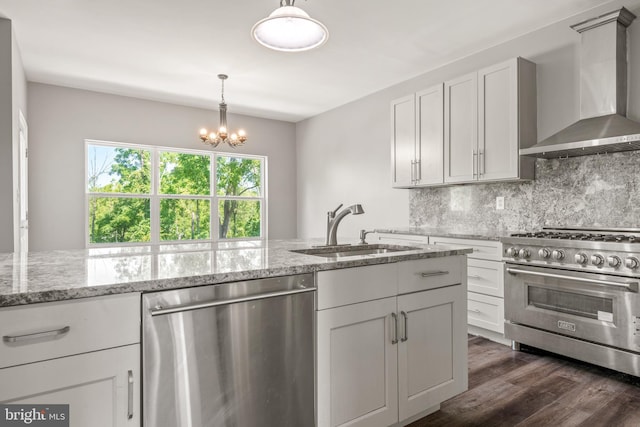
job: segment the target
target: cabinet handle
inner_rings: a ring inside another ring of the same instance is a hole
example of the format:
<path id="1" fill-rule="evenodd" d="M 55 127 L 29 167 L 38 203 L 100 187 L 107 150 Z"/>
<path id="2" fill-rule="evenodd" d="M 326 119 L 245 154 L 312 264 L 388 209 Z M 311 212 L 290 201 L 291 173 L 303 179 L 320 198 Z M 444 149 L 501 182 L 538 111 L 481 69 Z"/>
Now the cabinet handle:
<path id="1" fill-rule="evenodd" d="M 401 312 L 402 317 L 403 315 L 404 321 L 404 325 L 403 332 L 404 330 L 403 337 L 399 340 L 402 342 L 406 342 L 408 339 L 408 316 L 406 312 L 402 311 Z"/>
<path id="2" fill-rule="evenodd" d="M 436 276 L 449 274 L 449 271 L 443 271 L 437 270 L 439 271 L 427 271 L 419 273 L 422 278 L 426 278 Z"/>
<path id="3" fill-rule="evenodd" d="M 7 335 L 3 336 L 3 341 L 7 343 L 14 343 L 38 339 L 48 337 L 55 337 L 63 335 L 70 331 L 70 326 L 65 326 L 65 327 L 58 329 L 27 334 L 19 335 L 11 336 L 13 335 Z"/>
<path id="4" fill-rule="evenodd" d="M 394 345 L 398 343 L 398 317 L 396 313 L 391 313 L 392 318 L 394 322 L 393 333 L 392 342 L 391 340 L 392 345 Z"/>
<path id="5" fill-rule="evenodd" d="M 484 278 L 478 275 L 468 275 L 468 278 L 472 279 L 476 279 L 481 280 Z"/>
<path id="6" fill-rule="evenodd" d="M 134 415 L 133 410 L 133 392 L 134 384 L 133 371 L 129 369 L 128 374 L 128 408 L 127 417 L 129 420 L 133 418 Z"/>
<path id="7" fill-rule="evenodd" d="M 415 161 L 411 160 L 410 172 L 411 176 L 410 181 L 411 179 L 411 184 L 414 184 L 415 182 L 415 169 L 414 164 L 415 166 Z"/>
<path id="8" fill-rule="evenodd" d="M 467 309 L 468 312 L 478 313 L 482 313 L 482 311 L 478 309 Z"/>
<path id="9" fill-rule="evenodd" d="M 477 164 L 477 155 L 478 155 L 476 150 L 473 150 L 472 157 L 472 177 L 475 178 L 476 178 L 477 174 L 476 170 Z"/>
<path id="10" fill-rule="evenodd" d="M 422 178 L 421 175 L 421 160 L 416 160 L 416 176 L 417 174 L 416 182 L 420 182 Z"/>
<path id="11" fill-rule="evenodd" d="M 484 150 L 482 149 L 479 150 L 478 168 L 479 172 L 479 176 L 481 176 L 485 174 L 485 161 Z"/>

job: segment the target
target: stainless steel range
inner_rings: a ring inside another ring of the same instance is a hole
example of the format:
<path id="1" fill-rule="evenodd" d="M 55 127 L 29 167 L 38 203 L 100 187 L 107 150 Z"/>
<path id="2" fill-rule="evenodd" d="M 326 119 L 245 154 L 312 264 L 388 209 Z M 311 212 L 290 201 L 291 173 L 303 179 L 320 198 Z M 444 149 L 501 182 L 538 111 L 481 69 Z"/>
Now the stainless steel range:
<path id="1" fill-rule="evenodd" d="M 515 234 L 503 239 L 505 270 L 505 336 L 513 341 L 514 349 L 518 349 L 521 343 L 634 375 L 640 377 L 640 296 L 638 292 L 640 277 L 640 229 L 545 228 L 538 232 Z"/>

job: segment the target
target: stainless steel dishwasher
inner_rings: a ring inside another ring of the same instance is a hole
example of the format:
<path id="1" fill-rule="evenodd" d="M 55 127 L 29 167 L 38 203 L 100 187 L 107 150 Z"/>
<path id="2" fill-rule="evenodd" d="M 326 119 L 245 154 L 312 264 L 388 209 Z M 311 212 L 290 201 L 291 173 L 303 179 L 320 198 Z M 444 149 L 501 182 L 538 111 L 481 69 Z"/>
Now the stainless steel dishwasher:
<path id="1" fill-rule="evenodd" d="M 314 338 L 315 287 L 312 273 L 143 294 L 143 418 L 145 427 L 232 427 L 279 426 L 306 427 L 315 425 Z"/>

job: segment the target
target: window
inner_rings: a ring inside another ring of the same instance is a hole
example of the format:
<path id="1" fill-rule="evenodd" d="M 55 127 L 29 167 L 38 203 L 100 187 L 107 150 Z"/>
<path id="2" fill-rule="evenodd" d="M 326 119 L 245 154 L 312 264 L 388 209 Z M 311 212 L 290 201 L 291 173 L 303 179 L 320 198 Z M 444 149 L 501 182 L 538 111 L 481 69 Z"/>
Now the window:
<path id="1" fill-rule="evenodd" d="M 264 238 L 266 228 L 266 197 L 263 184 L 266 171 L 265 157 L 133 145 L 87 140 L 86 145 L 87 215 L 87 245 L 105 244 L 154 243 L 185 241 Z"/>

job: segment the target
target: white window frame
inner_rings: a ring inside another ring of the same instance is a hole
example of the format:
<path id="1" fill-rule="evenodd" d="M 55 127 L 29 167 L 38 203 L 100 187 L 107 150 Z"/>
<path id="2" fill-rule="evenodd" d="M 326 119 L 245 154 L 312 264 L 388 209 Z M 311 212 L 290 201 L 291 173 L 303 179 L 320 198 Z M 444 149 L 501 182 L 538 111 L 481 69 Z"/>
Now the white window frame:
<path id="1" fill-rule="evenodd" d="M 188 149 L 172 147 L 144 145 L 120 142 L 85 139 L 84 171 L 85 177 L 85 213 L 84 217 L 85 237 L 85 247 L 90 248 L 122 246 L 131 246 L 203 242 L 267 240 L 267 175 L 268 160 L 267 156 L 244 154 L 228 152 Z M 90 144 L 110 147 L 146 150 L 150 152 L 150 165 L 151 175 L 150 193 L 146 194 L 89 192 L 89 148 Z M 89 229 L 89 201 L 91 197 L 122 198 L 150 198 L 150 242 L 125 242 L 91 243 Z M 210 195 L 200 195 L 159 194 L 159 168 L 160 152 L 169 152 L 209 156 L 210 160 Z M 208 200 L 210 204 L 210 239 L 160 240 L 160 203 L 161 199 L 195 199 Z M 261 160 L 261 196 L 217 196 L 216 170 L 218 157 L 227 157 L 257 160 Z M 219 219 L 218 208 L 219 200 L 232 199 L 246 201 L 259 201 L 261 210 L 260 215 L 260 237 L 227 238 L 219 239 Z"/>

